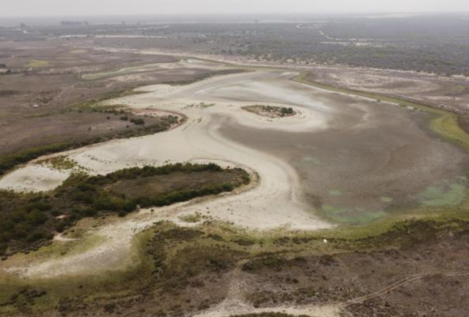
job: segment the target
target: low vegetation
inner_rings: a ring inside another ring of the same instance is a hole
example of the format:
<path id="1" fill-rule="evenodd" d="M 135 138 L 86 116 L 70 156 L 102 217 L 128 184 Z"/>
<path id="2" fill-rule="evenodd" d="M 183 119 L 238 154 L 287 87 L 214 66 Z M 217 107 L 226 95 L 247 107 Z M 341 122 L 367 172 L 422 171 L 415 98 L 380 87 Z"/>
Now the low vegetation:
<path id="1" fill-rule="evenodd" d="M 169 222 L 159 222 L 152 228 L 141 234 L 136 245 L 139 251 L 141 261 L 138 266 L 132 268 L 125 272 L 106 273 L 92 278 L 81 278 L 49 280 L 45 282 L 30 281 L 0 280 L 0 314 L 5 313 L 10 316 L 26 312 L 33 313 L 45 312 L 45 317 L 51 310 L 65 315 L 80 311 L 86 306 L 88 311 L 103 310 L 107 316 L 128 312 L 137 302 L 144 303 L 159 298 L 145 309 L 150 316 L 182 316 L 189 311 L 194 312 L 203 310 L 222 300 L 226 293 L 221 291 L 206 293 L 207 287 L 211 289 L 214 285 L 220 286 L 219 278 L 234 268 L 239 261 L 247 256 L 244 247 L 230 241 L 238 236 L 232 229 L 212 229 L 208 222 L 197 228 L 181 228 Z"/>
<path id="2" fill-rule="evenodd" d="M 178 122 L 178 117 L 170 115 L 168 116 L 162 117 L 160 122 L 156 124 L 146 126 L 137 130 L 126 130 L 112 134 L 98 136 L 80 141 L 72 142 L 67 142 L 42 146 L 23 151 L 0 158 L 0 176 L 6 173 L 19 165 L 24 164 L 30 161 L 45 155 L 61 152 L 82 147 L 88 145 L 107 141 L 112 139 L 123 138 L 136 137 L 155 133 L 165 131 Z M 143 126 L 145 122 L 141 119 L 135 119 L 135 124 Z"/>
<path id="3" fill-rule="evenodd" d="M 152 316 L 177 316 L 192 315 L 218 304 L 226 298 L 231 279 L 228 274 L 238 267 L 254 286 L 247 289 L 247 301 L 257 308 L 270 307 L 282 303 L 286 305 L 323 304 L 345 301 L 362 296 L 364 285 L 372 290 L 389 285 L 411 273 L 404 271 L 403 266 L 410 265 L 414 271 L 419 265 L 428 270 L 428 265 L 437 267 L 441 261 L 432 262 L 428 259 L 436 252 L 433 246 L 443 240 L 442 245 L 447 246 L 446 239 L 462 241 L 469 236 L 469 222 L 461 221 L 441 223 L 430 221 L 408 221 L 397 224 L 390 230 L 391 234 L 381 234 L 363 239 L 330 239 L 326 246 L 323 242 L 323 233 L 309 233 L 306 237 L 300 234 L 258 235 L 252 236 L 241 229 L 222 224 L 215 226 L 209 221 L 194 228 L 182 228 L 169 222 L 160 222 L 140 235 L 138 241 L 141 263 L 127 272 L 107 273 L 95 278 L 75 278 L 71 280 L 49 280 L 45 283 L 9 280 L 0 287 L 0 312 L 9 312 L 12 317 L 20 312 L 57 311 L 65 315 L 80 311 L 85 307 L 91 312 L 105 311 L 108 316 L 116 316 L 131 310 L 144 311 Z M 293 317 L 282 313 L 260 313 L 234 316 Z M 367 262 L 377 258 L 389 264 L 385 270 L 381 264 Z M 360 289 L 355 286 L 356 278 L 361 280 Z M 344 274 L 344 264 L 348 271 L 352 269 L 353 273 Z M 259 284 L 271 286 L 259 289 Z M 366 278 L 361 276 L 365 269 Z M 464 248 L 454 246 L 464 252 Z M 448 262 L 455 258 L 449 257 Z"/>
<path id="4" fill-rule="evenodd" d="M 284 107 L 265 105 L 254 105 L 252 106 L 247 106 L 242 108 L 245 110 L 254 113 L 258 115 L 273 118 L 281 118 L 295 115 L 297 113 L 290 107 Z"/>
<path id="5" fill-rule="evenodd" d="M 140 208 L 166 206 L 174 203 L 186 201 L 198 197 L 229 192 L 242 185 L 250 182 L 249 175 L 243 170 L 238 168 L 225 170 L 215 164 L 194 165 L 190 164 L 175 164 L 159 167 L 146 166 L 141 168 L 131 168 L 122 170 L 103 176 L 89 176 L 81 173 L 72 175 L 61 187 L 50 193 L 20 194 L 0 190 L 0 254 L 8 255 L 21 251 L 37 248 L 53 238 L 55 232 L 62 232 L 83 218 L 117 214 L 122 217 Z M 204 178 L 203 186 L 196 182 L 199 177 Z M 159 185 L 153 190 L 148 190 L 148 186 L 154 184 Z M 188 181 L 187 175 L 197 175 Z M 118 186 L 119 190 L 113 190 L 113 186 Z M 128 194 L 125 189 L 132 190 Z"/>
<path id="6" fill-rule="evenodd" d="M 43 60 L 30 60 L 27 65 L 27 67 L 36 68 L 46 67 L 51 65 L 51 62 Z"/>

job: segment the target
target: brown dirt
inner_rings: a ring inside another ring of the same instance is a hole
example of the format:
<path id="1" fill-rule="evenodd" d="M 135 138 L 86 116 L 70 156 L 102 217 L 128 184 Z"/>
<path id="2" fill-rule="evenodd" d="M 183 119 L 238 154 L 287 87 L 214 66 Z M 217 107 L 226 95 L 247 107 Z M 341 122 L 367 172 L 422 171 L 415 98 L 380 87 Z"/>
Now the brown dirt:
<path id="1" fill-rule="evenodd" d="M 469 292 L 467 272 L 469 236 L 454 237 L 450 234 L 439 241 L 414 245 L 400 249 L 349 253 L 316 257 L 308 257 L 287 261 L 277 267 L 265 268 L 248 273 L 246 278 L 251 279 L 252 291 L 248 296 L 256 307 L 265 307 L 274 306 L 280 303 L 290 305 L 345 303 L 344 316 L 370 317 L 375 316 L 446 316 L 456 317 L 468 315 L 469 307 L 464 295 Z M 453 276 L 453 272 L 463 272 L 467 275 Z"/>
<path id="2" fill-rule="evenodd" d="M 147 197 L 153 195 L 184 190 L 194 190 L 199 189 L 205 186 L 214 186 L 229 183 L 233 183 L 242 182 L 243 173 L 239 170 L 227 170 L 229 171 L 217 172 L 181 173 L 176 173 L 169 175 L 163 175 L 123 181 L 114 184 L 107 189 L 116 194 L 124 194 L 129 198 Z"/>

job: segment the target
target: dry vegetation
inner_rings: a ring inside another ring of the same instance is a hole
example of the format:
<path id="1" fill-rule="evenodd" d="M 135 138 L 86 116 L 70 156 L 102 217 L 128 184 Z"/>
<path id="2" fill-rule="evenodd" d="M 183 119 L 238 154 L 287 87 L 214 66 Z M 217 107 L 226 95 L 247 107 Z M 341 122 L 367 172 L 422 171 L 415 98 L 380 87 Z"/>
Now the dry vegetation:
<path id="1" fill-rule="evenodd" d="M 468 270 L 468 223 L 463 221 L 446 223 L 420 221 L 397 224 L 391 232 L 362 240 L 331 240 L 329 245 L 321 248 L 322 238 L 318 235 L 307 238 L 281 237 L 275 239 L 248 237 L 242 232 L 229 227 L 215 229 L 209 222 L 196 228 L 181 228 L 168 223 L 160 223 L 142 236 L 141 252 L 143 260 L 142 265 L 121 277 L 104 276 L 95 280 L 74 280 L 44 284 L 5 284 L 0 293 L 0 303 L 11 312 L 33 313 L 37 316 L 50 316 L 50 310 L 68 316 L 85 316 L 91 312 L 94 316 L 147 315 L 154 316 L 193 316 L 222 302 L 233 285 L 240 285 L 239 291 L 247 304 L 259 309 L 268 307 L 337 304 L 344 307 L 343 316 L 419 316 L 423 314 L 450 317 L 464 316 L 469 308 L 466 301 Z M 289 316 L 284 314 L 264 313 L 259 316 Z M 240 273 L 233 274 L 240 267 Z"/>

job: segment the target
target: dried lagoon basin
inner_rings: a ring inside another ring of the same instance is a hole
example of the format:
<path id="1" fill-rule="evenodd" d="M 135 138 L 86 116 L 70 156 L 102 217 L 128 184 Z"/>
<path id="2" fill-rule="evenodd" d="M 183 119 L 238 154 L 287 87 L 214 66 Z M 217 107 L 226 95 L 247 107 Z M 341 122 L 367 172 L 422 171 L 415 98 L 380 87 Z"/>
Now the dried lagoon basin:
<path id="1" fill-rule="evenodd" d="M 300 177 L 304 198 L 312 208 L 333 222 L 351 224 L 366 224 L 403 210 L 412 210 L 417 211 L 433 207 L 458 206 L 464 202 L 467 190 L 466 170 L 468 155 L 454 144 L 443 141 L 429 129 L 432 116 L 429 112 L 408 109 L 392 104 L 335 93 L 327 92 L 308 86 L 311 101 L 296 105 L 315 108 L 314 103 L 326 105 L 333 110 L 333 117 L 329 121 L 329 128 L 324 130 L 286 133 L 280 131 L 242 128 L 227 120 L 220 131 L 226 138 L 280 158 L 292 166 Z M 292 100 L 291 96 L 286 95 L 285 100 Z"/>
<path id="2" fill-rule="evenodd" d="M 296 228 L 303 228 L 295 215 L 319 213 L 328 220 L 337 223 L 364 224 L 384 217 L 398 210 L 451 206 L 457 206 L 465 200 L 466 192 L 465 173 L 467 154 L 456 146 L 440 139 L 428 128 L 432 117 L 429 112 L 404 108 L 394 104 L 327 91 L 293 81 L 297 73 L 291 72 L 262 70 L 248 73 L 221 76 L 184 86 L 157 85 L 139 88 L 143 94 L 121 98 L 108 103 L 126 104 L 135 109 L 152 108 L 183 113 L 188 119 L 186 124 L 173 131 L 145 137 L 107 143 L 70 152 L 68 156 L 92 173 L 108 173 L 122 168 L 147 164 L 160 166 L 166 162 L 203 161 L 224 161 L 249 168 L 260 173 L 262 188 L 272 190 L 271 194 L 261 191 L 264 200 L 282 186 L 281 203 L 259 205 L 259 216 L 268 209 L 278 216 L 282 215 L 283 220 L 263 219 L 267 227 L 291 225 Z M 245 106 L 257 104 L 294 107 L 298 115 L 284 118 L 264 118 L 243 110 Z M 44 190 L 44 184 L 56 187 L 66 175 L 52 179 L 42 172 L 28 183 L 28 190 Z M 2 188 L 20 189 L 25 183 L 19 181 L 31 166 L 27 166 L 14 172 L 0 180 Z M 239 209 L 233 207 L 233 214 L 224 215 L 219 211 L 222 220 L 238 219 L 235 223 L 246 224 L 243 214 L 253 208 L 249 202 L 247 207 L 235 196 Z M 314 220 L 311 227 L 323 227 Z M 269 167 L 267 161 L 274 163 Z"/>

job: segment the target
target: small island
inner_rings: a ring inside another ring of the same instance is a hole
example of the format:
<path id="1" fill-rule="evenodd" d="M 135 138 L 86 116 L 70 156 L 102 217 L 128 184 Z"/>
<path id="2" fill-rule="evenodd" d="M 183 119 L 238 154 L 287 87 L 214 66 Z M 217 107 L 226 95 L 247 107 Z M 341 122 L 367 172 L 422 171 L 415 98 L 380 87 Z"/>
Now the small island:
<path id="1" fill-rule="evenodd" d="M 294 109 L 290 107 L 284 107 L 264 105 L 255 105 L 251 106 L 247 106 L 242 108 L 242 109 L 256 114 L 260 116 L 271 118 L 279 118 L 288 117 L 296 115 L 296 111 L 292 110 Z"/>

